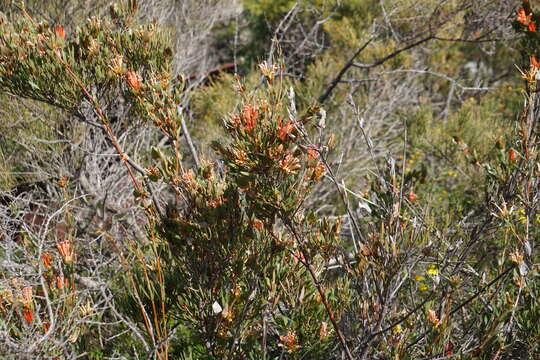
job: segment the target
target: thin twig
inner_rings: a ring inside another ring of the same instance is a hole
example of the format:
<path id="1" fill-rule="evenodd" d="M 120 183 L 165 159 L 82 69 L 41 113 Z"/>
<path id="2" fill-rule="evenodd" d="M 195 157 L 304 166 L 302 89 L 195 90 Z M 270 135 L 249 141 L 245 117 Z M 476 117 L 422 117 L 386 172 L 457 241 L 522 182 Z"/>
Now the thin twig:
<path id="1" fill-rule="evenodd" d="M 178 110 L 178 114 L 180 117 L 181 124 L 183 133 L 185 137 L 189 149 L 194 159 L 197 168 L 200 168 L 200 162 L 199 158 L 198 153 L 191 138 L 189 131 L 186 125 L 184 117 L 182 115 L 182 109 L 179 105 Z"/>
<path id="2" fill-rule="evenodd" d="M 346 354 L 349 360 L 354 360 L 351 352 L 335 318 L 333 310 L 329 304 L 324 290 L 315 272 L 313 265 L 309 261 L 309 256 L 303 245 L 303 242 L 297 232 L 295 227 L 292 222 L 288 217 L 281 218 L 289 228 L 298 243 L 302 258 L 296 257 L 299 261 L 308 271 L 310 275 L 328 315 L 328 316 L 337 335 L 342 347 Z"/>

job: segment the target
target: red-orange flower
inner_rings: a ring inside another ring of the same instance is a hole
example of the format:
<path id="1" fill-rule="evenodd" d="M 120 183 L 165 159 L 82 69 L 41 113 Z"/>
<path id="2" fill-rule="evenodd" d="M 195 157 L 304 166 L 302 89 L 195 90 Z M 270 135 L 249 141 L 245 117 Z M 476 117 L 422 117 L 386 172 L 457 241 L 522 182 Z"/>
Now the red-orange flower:
<path id="1" fill-rule="evenodd" d="M 254 128 L 255 127 L 258 115 L 258 110 L 257 106 L 245 105 L 242 112 L 241 117 L 243 124 L 248 132 L 251 132 Z"/>
<path id="2" fill-rule="evenodd" d="M 72 263 L 74 259 L 74 251 L 73 246 L 71 242 L 67 240 L 65 240 L 56 244 L 56 246 L 65 263 Z"/>
<path id="3" fill-rule="evenodd" d="M 533 67 L 539 69 L 540 67 L 540 61 L 533 55 L 534 56 L 530 56 L 530 63 L 531 67 Z"/>
<path id="4" fill-rule="evenodd" d="M 418 199 L 418 196 L 411 190 L 408 195 L 408 197 L 409 201 L 414 202 Z"/>
<path id="5" fill-rule="evenodd" d="M 51 255 L 47 252 L 45 252 L 41 257 L 41 259 L 45 268 L 48 269 L 51 267 L 52 260 L 53 260 Z"/>
<path id="6" fill-rule="evenodd" d="M 32 322 L 33 318 L 33 313 L 31 309 L 24 307 L 22 313 L 24 318 L 29 325 Z"/>
<path id="7" fill-rule="evenodd" d="M 142 82 L 142 77 L 134 71 L 130 70 L 129 70 L 126 75 L 126 81 L 129 86 L 136 92 L 140 90 Z"/>
<path id="8" fill-rule="evenodd" d="M 261 220 L 257 219 L 255 219 L 252 224 L 259 232 L 263 232 L 264 228 L 263 222 Z"/>
<path id="9" fill-rule="evenodd" d="M 61 25 L 57 25 L 54 27 L 54 31 L 55 35 L 62 39 L 66 38 L 65 37 L 65 30 L 63 26 Z"/>
<path id="10" fill-rule="evenodd" d="M 531 20 L 532 14 L 532 13 L 527 15 L 524 8 L 520 8 L 518 11 L 517 16 L 517 21 L 524 25 L 528 25 Z"/>
<path id="11" fill-rule="evenodd" d="M 278 346 L 283 348 L 289 353 L 291 353 L 301 347 L 296 343 L 296 335 L 294 331 L 289 331 L 286 336 L 279 336 L 281 343 L 278 344 Z"/>
<path id="12" fill-rule="evenodd" d="M 313 160 L 318 158 L 319 154 L 317 150 L 313 149 L 308 149 L 307 152 L 308 156 L 308 160 Z"/>
<path id="13" fill-rule="evenodd" d="M 508 152 L 508 157 L 511 162 L 515 162 L 516 160 L 516 153 L 513 149 L 509 149 Z"/>
<path id="14" fill-rule="evenodd" d="M 532 13 L 528 14 L 526 12 L 524 8 L 520 8 L 517 13 L 517 21 L 522 24 L 526 26 L 527 26 L 529 32 L 536 32 L 536 23 L 531 19 L 533 14 Z"/>
<path id="15" fill-rule="evenodd" d="M 279 165 L 282 170 L 289 174 L 295 174 L 300 167 L 301 167 L 299 163 L 299 159 L 295 157 L 290 153 L 287 153 L 285 157 L 280 163 Z"/>
<path id="16" fill-rule="evenodd" d="M 277 136 L 283 141 L 285 141 L 288 137 L 288 136 L 292 131 L 294 127 L 291 121 L 289 120 L 285 125 L 280 119 L 279 123 Z"/>
<path id="17" fill-rule="evenodd" d="M 58 289 L 62 289 L 63 287 L 67 287 L 68 285 L 68 280 L 63 276 L 56 276 L 55 278 L 56 286 Z"/>
<path id="18" fill-rule="evenodd" d="M 318 181 L 322 176 L 326 174 L 326 168 L 324 164 L 320 161 L 318 161 L 316 165 L 313 169 L 313 174 L 312 178 L 314 181 Z"/>

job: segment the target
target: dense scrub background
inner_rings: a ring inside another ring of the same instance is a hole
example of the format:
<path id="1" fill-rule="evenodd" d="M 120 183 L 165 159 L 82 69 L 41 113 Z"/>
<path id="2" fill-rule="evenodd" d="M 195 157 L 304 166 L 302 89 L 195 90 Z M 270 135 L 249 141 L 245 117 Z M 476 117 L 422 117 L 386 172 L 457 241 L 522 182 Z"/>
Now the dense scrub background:
<path id="1" fill-rule="evenodd" d="M 0 3 L 0 355 L 5 358 L 176 359 L 531 359 L 540 358 L 538 224 L 538 106 L 536 83 L 540 55 L 534 3 L 513 1 L 283 0 L 88 1 L 52 0 Z"/>

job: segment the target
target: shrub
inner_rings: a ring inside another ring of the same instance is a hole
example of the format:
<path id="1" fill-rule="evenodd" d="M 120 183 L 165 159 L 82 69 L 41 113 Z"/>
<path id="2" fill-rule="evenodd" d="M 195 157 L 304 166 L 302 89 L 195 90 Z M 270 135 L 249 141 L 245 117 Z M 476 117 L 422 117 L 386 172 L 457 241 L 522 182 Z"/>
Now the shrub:
<path id="1" fill-rule="evenodd" d="M 259 65 L 259 82 L 251 89 L 237 77 L 228 107 L 235 108 L 223 120 L 223 138 L 213 143 L 214 160 L 198 155 L 183 117 L 188 86 L 184 77 L 172 75 L 172 52 L 158 26 L 137 24 L 135 0 L 114 3 L 107 19 L 90 18 L 86 25 L 69 35 L 62 26 L 38 22 L 22 8 L 18 17 L 2 19 L 0 41 L 0 87 L 11 95 L 48 104 L 98 129 L 111 146 L 133 193 L 126 200 L 140 209 L 127 214 L 142 231 L 109 233 L 102 229 L 95 238 L 72 215 L 78 201 L 64 176 L 58 179 L 55 190 L 65 196 L 54 212 L 42 214 L 36 209 L 17 216 L 22 197 L 7 193 L 1 216 L 4 225 L 2 255 L 9 258 L 0 291 L 1 335 L 11 355 L 69 357 L 80 353 L 102 359 L 109 356 L 210 359 L 218 358 L 405 359 L 444 357 L 469 358 L 535 358 L 539 353 L 538 305 L 538 165 L 536 78 L 539 70 L 536 18 L 526 1 L 514 25 L 522 33 L 524 106 L 512 125 L 494 113 L 497 103 L 490 97 L 462 102 L 457 112 L 448 111 L 441 121 L 434 119 L 428 100 L 413 114 L 392 113 L 406 120 L 402 130 L 414 132 L 403 140 L 402 158 L 396 160 L 392 153 L 375 156 L 376 145 L 367 131 L 356 101 L 367 107 L 393 102 L 391 96 L 373 98 L 374 91 L 350 98 L 347 113 L 353 115 L 359 140 L 374 164 L 363 180 L 362 194 L 341 179 L 331 161 L 335 143 L 326 133 L 326 111 L 308 100 L 311 89 L 288 79 L 284 61 L 274 58 Z M 155 142 L 137 157 L 129 154 L 130 127 L 118 126 L 115 116 L 137 120 Z M 321 181 L 333 189 L 331 215 L 323 216 L 309 200 Z M 89 253 L 104 249 L 116 253 L 110 260 L 116 267 L 101 266 Z M 91 284 L 85 271 L 111 274 L 112 284 Z M 448 188 L 452 197 L 444 206 L 436 199 L 439 189 Z M 339 110 L 346 95 L 337 93 L 331 106 Z M 112 339 L 105 346 L 100 331 L 103 323 Z M 470 179 L 455 179 L 447 169 L 454 169 Z M 383 54 L 381 45 L 371 49 L 376 60 Z M 393 66 L 411 62 L 404 54 Z M 383 123 L 377 130 L 388 131 Z"/>

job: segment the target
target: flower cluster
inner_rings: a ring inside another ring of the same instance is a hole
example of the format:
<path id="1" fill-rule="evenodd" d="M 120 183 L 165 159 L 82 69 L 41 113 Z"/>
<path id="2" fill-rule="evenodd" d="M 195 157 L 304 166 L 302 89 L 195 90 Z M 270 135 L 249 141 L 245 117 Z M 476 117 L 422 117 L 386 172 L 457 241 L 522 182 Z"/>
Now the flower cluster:
<path id="1" fill-rule="evenodd" d="M 70 264 L 74 262 L 75 256 L 74 249 L 72 244 L 71 241 L 67 240 L 63 240 L 63 241 L 57 243 L 56 246 L 58 251 L 66 264 Z"/>
<path id="2" fill-rule="evenodd" d="M 297 340 L 296 333 L 293 331 L 289 331 L 286 336 L 281 336 L 279 337 L 281 342 L 277 346 L 281 347 L 289 353 L 291 353 L 296 350 L 300 348 L 300 347 L 297 342 Z"/>
<path id="3" fill-rule="evenodd" d="M 526 26 L 528 31 L 533 33 L 536 32 L 536 22 L 532 20 L 532 15 L 533 17 L 532 11 L 531 13 L 527 13 L 527 11 L 522 7 L 518 10 L 517 17 L 517 21 L 523 25 Z"/>

